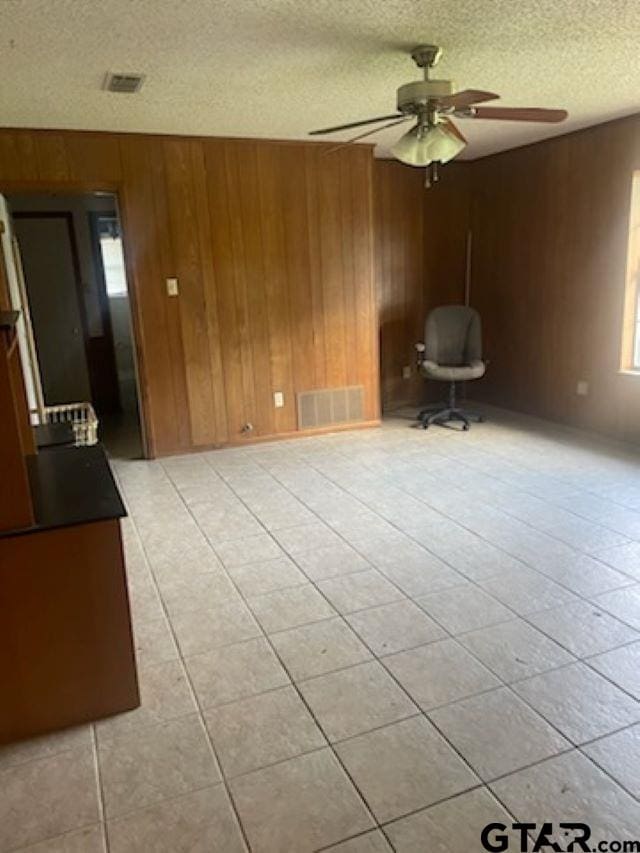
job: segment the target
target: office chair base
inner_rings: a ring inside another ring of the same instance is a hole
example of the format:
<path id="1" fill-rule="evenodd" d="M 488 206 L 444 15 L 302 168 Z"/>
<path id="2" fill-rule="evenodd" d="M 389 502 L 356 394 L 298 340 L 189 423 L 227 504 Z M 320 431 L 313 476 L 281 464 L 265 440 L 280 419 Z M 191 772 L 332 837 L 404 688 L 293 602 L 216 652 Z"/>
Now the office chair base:
<path id="1" fill-rule="evenodd" d="M 422 428 L 426 430 L 430 425 L 435 424 L 444 425 L 449 422 L 457 421 L 463 423 L 462 430 L 468 430 L 471 422 L 482 422 L 484 417 L 480 414 L 462 409 L 457 405 L 456 386 L 456 382 L 451 382 L 449 386 L 448 403 L 442 403 L 432 404 L 420 410 L 418 416 L 418 420 Z"/>
<path id="2" fill-rule="evenodd" d="M 419 412 L 418 419 L 422 428 L 426 430 L 432 424 L 444 425 L 451 422 L 461 422 L 463 431 L 468 430 L 472 421 L 478 423 L 483 422 L 483 417 L 481 414 L 457 408 L 443 408 L 441 403 L 440 405 L 427 407 Z"/>

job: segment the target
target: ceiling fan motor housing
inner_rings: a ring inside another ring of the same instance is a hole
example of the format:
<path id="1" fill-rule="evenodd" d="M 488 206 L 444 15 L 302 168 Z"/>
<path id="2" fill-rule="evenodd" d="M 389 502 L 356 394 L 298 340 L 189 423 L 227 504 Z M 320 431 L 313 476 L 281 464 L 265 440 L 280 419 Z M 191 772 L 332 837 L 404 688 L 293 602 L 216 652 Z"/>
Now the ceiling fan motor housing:
<path id="1" fill-rule="evenodd" d="M 424 107 L 430 100 L 443 98 L 452 95 L 454 87 L 452 81 L 442 80 L 420 80 L 400 86 L 397 91 L 397 107 L 399 111 L 406 114 L 417 113 L 420 107 Z"/>

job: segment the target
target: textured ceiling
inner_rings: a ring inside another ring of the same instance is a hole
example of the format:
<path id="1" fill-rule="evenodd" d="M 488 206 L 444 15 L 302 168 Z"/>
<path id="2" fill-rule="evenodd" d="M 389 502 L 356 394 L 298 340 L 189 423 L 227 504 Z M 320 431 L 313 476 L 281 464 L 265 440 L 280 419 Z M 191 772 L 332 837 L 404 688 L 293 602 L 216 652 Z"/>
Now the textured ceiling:
<path id="1" fill-rule="evenodd" d="M 454 80 L 458 89 L 473 87 L 497 91 L 503 98 L 494 105 L 564 107 L 570 111 L 568 122 L 555 126 L 478 121 L 459 122 L 470 143 L 465 156 L 476 157 L 640 110 L 640 63 L 638 59 L 640 1 L 629 0 L 0 0 L 0 122 L 5 126 L 70 128 L 303 139 L 311 128 L 393 112 L 397 86 L 420 76 L 407 53 L 416 43 L 432 42 L 443 46 L 444 54 L 435 76 Z M 142 91 L 133 97 L 100 91 L 106 71 L 137 71 L 148 75 Z M 400 134 L 396 127 L 380 135 L 379 153 Z"/>

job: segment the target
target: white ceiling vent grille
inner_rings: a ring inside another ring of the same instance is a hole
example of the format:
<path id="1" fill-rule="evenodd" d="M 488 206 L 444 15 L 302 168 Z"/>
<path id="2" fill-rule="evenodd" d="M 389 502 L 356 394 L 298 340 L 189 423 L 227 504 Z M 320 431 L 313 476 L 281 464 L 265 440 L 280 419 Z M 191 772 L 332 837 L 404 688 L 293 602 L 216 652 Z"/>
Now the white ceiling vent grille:
<path id="1" fill-rule="evenodd" d="M 104 82 L 103 88 L 108 91 L 118 93 L 132 94 L 138 92 L 142 85 L 146 75 L 131 73 L 123 73 L 107 72 Z"/>
<path id="2" fill-rule="evenodd" d="M 299 430 L 363 421 L 364 417 L 364 386 L 350 386 L 342 388 L 324 389 L 297 393 L 298 425 Z"/>

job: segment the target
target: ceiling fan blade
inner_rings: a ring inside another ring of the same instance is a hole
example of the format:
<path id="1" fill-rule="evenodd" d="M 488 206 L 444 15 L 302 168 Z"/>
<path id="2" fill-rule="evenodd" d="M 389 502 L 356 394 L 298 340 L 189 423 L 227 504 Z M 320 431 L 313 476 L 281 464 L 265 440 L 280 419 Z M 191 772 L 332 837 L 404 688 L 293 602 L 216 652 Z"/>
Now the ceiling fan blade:
<path id="1" fill-rule="evenodd" d="M 501 96 L 497 94 L 480 90 L 467 89 L 439 99 L 440 105 L 446 107 L 453 107 L 457 109 L 471 106 L 475 104 L 497 99 Z"/>
<path id="2" fill-rule="evenodd" d="M 468 144 L 467 140 L 455 124 L 448 118 L 441 119 L 449 131 L 459 139 L 462 143 Z"/>
<path id="3" fill-rule="evenodd" d="M 408 116 L 402 116 L 402 118 L 384 125 L 382 127 L 378 127 L 357 135 L 346 141 L 338 144 L 323 152 L 327 155 L 335 152 L 349 145 L 366 137 L 382 131 L 389 128 L 405 122 L 415 117 L 410 115 Z"/>
<path id="4" fill-rule="evenodd" d="M 309 132 L 309 135 L 318 135 L 331 133 L 379 122 L 388 121 L 392 119 L 400 119 L 405 117 L 399 113 L 395 113 L 395 114 L 353 122 L 333 127 L 316 130 Z"/>
<path id="5" fill-rule="evenodd" d="M 561 109 L 527 108 L 487 107 L 478 107 L 473 110 L 472 118 L 486 119 L 509 120 L 527 122 L 556 123 L 560 122 L 566 119 L 568 115 L 568 111 Z"/>

